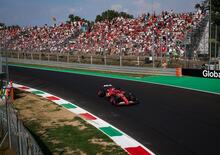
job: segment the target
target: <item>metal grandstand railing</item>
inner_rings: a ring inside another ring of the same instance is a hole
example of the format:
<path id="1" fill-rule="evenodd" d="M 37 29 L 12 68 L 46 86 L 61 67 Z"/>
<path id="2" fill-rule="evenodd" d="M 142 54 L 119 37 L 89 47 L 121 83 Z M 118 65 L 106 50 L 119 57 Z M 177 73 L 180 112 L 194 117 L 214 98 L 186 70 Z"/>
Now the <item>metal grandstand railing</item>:
<path id="1" fill-rule="evenodd" d="M 192 31 L 187 34 L 186 39 L 187 37 L 190 41 L 190 43 L 187 49 L 188 53 L 188 56 L 191 57 L 193 56 L 193 51 L 197 50 L 200 42 L 202 38 L 203 34 L 205 31 L 205 29 L 209 20 L 209 16 L 207 14 L 202 21 L 195 27 L 192 30 Z"/>
<path id="2" fill-rule="evenodd" d="M 199 43 L 199 45 L 197 49 L 197 50 L 200 55 L 208 55 L 209 51 L 209 22 L 207 22 L 207 24 L 203 33 L 202 32 L 202 37 Z"/>

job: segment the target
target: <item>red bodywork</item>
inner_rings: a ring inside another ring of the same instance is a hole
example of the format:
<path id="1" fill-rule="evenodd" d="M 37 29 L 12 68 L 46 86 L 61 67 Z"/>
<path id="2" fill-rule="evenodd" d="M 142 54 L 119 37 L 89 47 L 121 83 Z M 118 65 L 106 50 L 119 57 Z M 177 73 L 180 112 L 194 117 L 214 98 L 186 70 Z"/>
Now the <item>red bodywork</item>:
<path id="1" fill-rule="evenodd" d="M 122 99 L 123 99 L 124 102 L 127 106 L 129 103 L 129 102 L 125 95 L 124 96 L 125 92 L 126 91 L 122 91 L 117 89 L 113 87 L 112 87 L 108 89 L 107 88 L 106 96 L 109 97 L 114 96 L 118 96 Z"/>

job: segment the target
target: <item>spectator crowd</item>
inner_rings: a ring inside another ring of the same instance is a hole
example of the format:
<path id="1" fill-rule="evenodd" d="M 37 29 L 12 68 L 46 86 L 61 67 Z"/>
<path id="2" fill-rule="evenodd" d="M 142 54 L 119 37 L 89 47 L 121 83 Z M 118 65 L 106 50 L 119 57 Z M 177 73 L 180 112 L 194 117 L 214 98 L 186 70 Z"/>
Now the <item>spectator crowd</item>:
<path id="1" fill-rule="evenodd" d="M 153 50 L 157 54 L 170 54 L 182 56 L 185 50 L 183 43 L 188 32 L 192 31 L 204 18 L 205 14 L 200 11 L 193 13 L 177 13 L 165 11 L 158 15 L 143 14 L 142 16 L 133 19 L 120 17 L 115 18 L 111 21 L 107 20 L 101 22 L 97 22 L 90 26 L 85 21 L 79 21 L 51 26 L 46 25 L 41 27 L 35 26 L 36 27 L 18 28 L 9 28 L 0 30 L 0 47 L 5 49 L 18 51 L 53 52 L 59 52 L 63 53 L 68 52 L 79 52 L 83 54 L 98 54 L 117 55 L 121 54 L 126 55 L 151 55 Z"/>

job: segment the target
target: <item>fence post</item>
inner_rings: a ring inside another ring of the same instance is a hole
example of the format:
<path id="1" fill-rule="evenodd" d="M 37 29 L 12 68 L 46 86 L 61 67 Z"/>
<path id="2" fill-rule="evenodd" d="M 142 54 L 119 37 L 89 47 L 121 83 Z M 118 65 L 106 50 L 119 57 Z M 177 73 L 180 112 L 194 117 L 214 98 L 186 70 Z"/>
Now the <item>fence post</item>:
<path id="1" fill-rule="evenodd" d="M 93 58 L 91 54 L 90 59 L 91 64 L 93 64 Z"/>
<path id="2" fill-rule="evenodd" d="M 29 137 L 26 138 L 27 140 L 26 139 L 27 143 L 27 155 L 31 155 L 31 143 L 29 139 Z M 36 152 L 35 150 L 33 154 L 36 154 Z M 34 146 L 34 148 L 35 148 L 35 147 Z"/>
<path id="3" fill-rule="evenodd" d="M 120 66 L 122 66 L 122 56 L 120 54 Z"/>
<path id="4" fill-rule="evenodd" d="M 104 64 L 106 65 L 107 64 L 106 57 L 106 53 L 104 56 Z"/>
<path id="5" fill-rule="evenodd" d="M 155 42 L 155 34 L 153 33 L 152 43 L 153 49 L 152 47 L 152 51 L 151 55 L 152 53 L 152 58 L 153 66 L 152 66 L 154 70 L 155 66 L 155 44 L 154 46 Z"/>
<path id="6" fill-rule="evenodd" d="M 20 57 L 19 59 L 19 53 L 21 52 L 17 52 L 18 53 L 18 57 L 17 57 L 19 61 Z"/>
<path id="7" fill-rule="evenodd" d="M 10 114 L 10 107 L 8 101 L 7 100 L 9 99 L 6 98 L 6 105 L 7 119 L 7 123 L 8 133 L 9 145 L 9 149 L 11 149 L 11 144 L 12 146 L 11 141 L 11 123 L 10 119 L 11 121 Z"/>
<path id="8" fill-rule="evenodd" d="M 67 57 L 67 61 L 69 64 L 69 53 L 68 51 Z"/>
<path id="9" fill-rule="evenodd" d="M 57 52 L 57 63 L 59 60 L 59 56 Z"/>
<path id="10" fill-rule="evenodd" d="M 218 35 L 217 37 L 218 32 L 218 28 L 216 24 L 215 33 L 215 56 L 214 56 L 216 60 L 217 54 L 216 56 L 217 52 L 217 39 Z"/>
<path id="11" fill-rule="evenodd" d="M 162 37 L 160 37 L 160 62 L 162 67 L 162 56 L 163 58 L 162 49 Z"/>
<path id="12" fill-rule="evenodd" d="M 1 113 L 1 119 L 0 117 L 1 121 L 0 119 L 0 125 L 2 128 L 0 130 L 1 130 L 0 135 L 1 133 L 0 137 L 3 137 L 4 133 L 3 135 L 4 127 L 3 126 L 3 122 L 4 116 L 2 111 Z"/>
<path id="13" fill-rule="evenodd" d="M 185 58 L 185 68 L 187 68 L 187 59 L 186 61 L 187 57 L 187 54 L 186 49 L 187 51 L 186 43 L 184 43 L 184 47 L 185 53 L 184 52 Z"/>
<path id="14" fill-rule="evenodd" d="M 0 72 L 2 72 L 3 66 L 3 59 L 1 54 L 0 56 Z M 1 82 L 1 88 L 3 84 L 2 85 L 2 78 L 0 82 Z M 2 95 L 2 92 L 1 93 Z"/>
<path id="15" fill-rule="evenodd" d="M 10 58 L 10 52 L 12 51 L 8 51 L 8 58 Z"/>
<path id="16" fill-rule="evenodd" d="M 219 58 L 218 65 L 218 70 L 220 70 L 220 60 Z"/>
<path id="17" fill-rule="evenodd" d="M 21 137 L 22 139 L 21 132 L 21 127 L 20 129 L 21 126 L 19 118 L 19 116 L 20 115 L 16 114 L 17 118 L 17 131 L 18 141 L 19 151 L 19 155 L 22 155 L 22 145 L 21 147 L 22 143 L 21 145 L 22 142 Z"/>
<path id="18" fill-rule="evenodd" d="M 41 62 L 41 53 L 39 53 L 39 59 Z"/>
<path id="19" fill-rule="evenodd" d="M 31 51 L 31 60 L 33 60 L 33 53 Z"/>
<path id="20" fill-rule="evenodd" d="M 140 66 L 140 57 L 138 55 L 137 60 L 138 64 L 136 65 Z"/>
<path id="21" fill-rule="evenodd" d="M 11 101 L 13 104 L 14 100 L 14 90 L 12 81 L 10 81 L 10 91 Z"/>
<path id="22" fill-rule="evenodd" d="M 80 58 L 78 54 L 78 63 L 80 63 Z"/>

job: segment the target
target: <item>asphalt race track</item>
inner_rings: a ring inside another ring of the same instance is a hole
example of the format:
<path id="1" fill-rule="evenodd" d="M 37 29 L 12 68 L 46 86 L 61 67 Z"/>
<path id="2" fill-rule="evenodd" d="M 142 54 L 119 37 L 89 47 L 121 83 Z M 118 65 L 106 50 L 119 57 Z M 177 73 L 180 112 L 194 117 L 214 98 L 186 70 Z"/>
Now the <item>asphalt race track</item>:
<path id="1" fill-rule="evenodd" d="M 187 90 L 164 86 L 114 79 L 99 77 L 57 72 L 23 68 L 9 66 L 10 79 L 14 82 L 36 88 L 54 94 L 80 106 L 115 126 L 137 140 L 150 149 L 155 153 L 159 155 L 220 155 L 220 96 L 211 94 Z M 97 91 L 101 85 L 110 83 L 125 90 L 131 91 L 138 97 L 141 103 L 137 105 L 126 107 L 116 107 L 112 105 L 106 100 L 97 96 Z"/>

